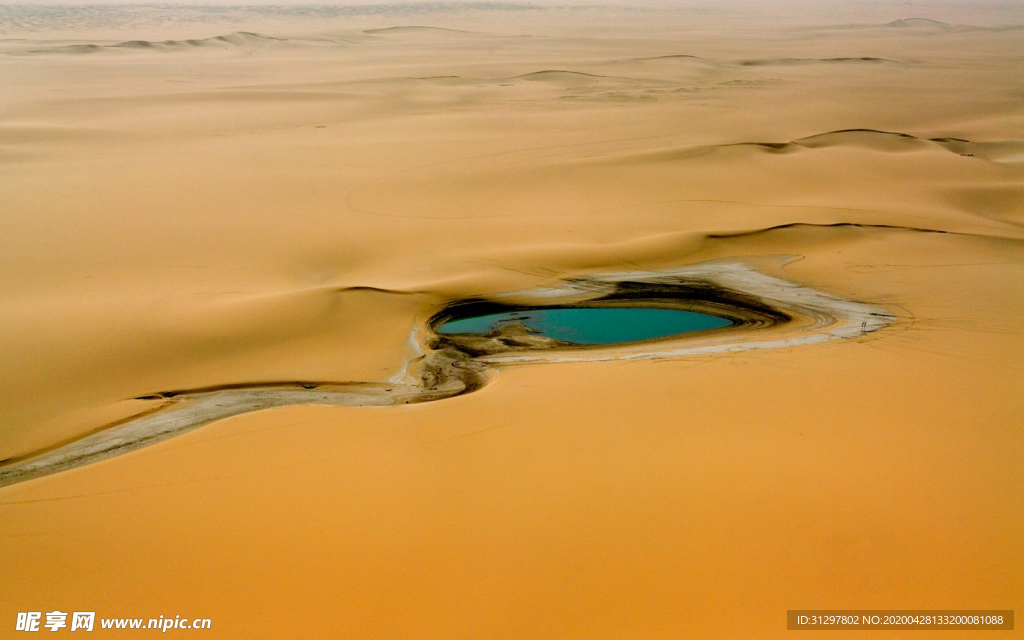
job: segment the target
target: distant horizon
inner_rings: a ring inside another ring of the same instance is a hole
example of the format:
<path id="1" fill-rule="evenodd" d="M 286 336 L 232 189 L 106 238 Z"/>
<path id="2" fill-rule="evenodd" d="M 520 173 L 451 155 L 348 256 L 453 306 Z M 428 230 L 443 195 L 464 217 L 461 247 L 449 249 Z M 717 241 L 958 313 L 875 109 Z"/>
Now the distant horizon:
<path id="1" fill-rule="evenodd" d="M 184 0 L 143 1 L 135 0 L 20 0 L 0 5 L 0 12 L 21 7 L 155 7 L 166 8 L 185 7 L 206 8 L 287 7 L 364 8 L 415 7 L 430 10 L 449 11 L 464 8 L 469 10 L 551 8 L 616 8 L 636 10 L 647 8 L 666 10 L 677 9 L 719 14 L 736 10 L 784 12 L 789 16 L 814 20 L 824 17 L 846 22 L 857 16 L 864 23 L 886 23 L 898 19 L 925 19 L 953 23 L 970 19 L 993 20 L 1003 25 L 1024 23 L 1024 3 L 1006 0 L 979 0 L 968 2 L 957 0 L 918 0 L 912 3 L 893 0 L 757 0 L 433 0 L 225 0 L 206 1 Z M 872 21 L 868 16 L 879 18 Z"/>
<path id="2" fill-rule="evenodd" d="M 774 6 L 779 7 L 835 8 L 852 9 L 872 7 L 906 7 L 907 18 L 929 16 L 917 15 L 923 9 L 964 9 L 981 7 L 1016 9 L 1024 14 L 1024 3 L 1007 0 L 978 0 L 967 3 L 957 0 L 917 0 L 913 3 L 887 0 L 775 0 L 768 2 L 753 0 L 616 0 L 609 1 L 587 0 L 337 0 L 219 0 L 206 2 L 193 0 L 173 0 L 151 1 L 127 0 L 19 0 L 15 2 L 5 2 L 0 7 L 25 5 L 94 6 L 233 6 L 260 5 L 353 6 L 422 5 L 431 6 L 465 5 L 470 6 L 490 5 L 603 6 L 628 6 L 645 5 L 711 9 L 747 6 L 763 8 Z"/>

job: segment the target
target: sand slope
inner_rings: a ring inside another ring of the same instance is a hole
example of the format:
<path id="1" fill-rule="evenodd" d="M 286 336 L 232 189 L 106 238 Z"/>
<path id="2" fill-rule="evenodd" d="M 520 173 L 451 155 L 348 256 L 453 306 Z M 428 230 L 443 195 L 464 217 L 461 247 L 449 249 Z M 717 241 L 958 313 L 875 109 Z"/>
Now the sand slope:
<path id="1" fill-rule="evenodd" d="M 728 353 L 690 352 L 652 359 L 496 363 L 492 380 L 474 393 L 411 406 L 293 406 L 243 413 L 117 457 L 0 489 L 1 625 L 24 610 L 96 610 L 101 617 L 210 616 L 216 637 L 415 638 L 783 638 L 786 608 L 1024 608 L 1021 415 L 1024 411 L 1024 121 L 1020 115 L 1022 16 L 1010 5 L 839 6 L 781 13 L 732 2 L 711 13 L 687 6 L 450 6 L 160 11 L 132 8 L 0 8 L 0 461 L 24 458 L 160 406 L 167 392 L 301 383 L 362 384 L 374 394 L 401 378 L 420 354 L 410 334 L 450 301 L 556 286 L 586 274 L 670 270 L 723 260 L 889 313 L 897 320 L 872 333 L 814 344 Z"/>

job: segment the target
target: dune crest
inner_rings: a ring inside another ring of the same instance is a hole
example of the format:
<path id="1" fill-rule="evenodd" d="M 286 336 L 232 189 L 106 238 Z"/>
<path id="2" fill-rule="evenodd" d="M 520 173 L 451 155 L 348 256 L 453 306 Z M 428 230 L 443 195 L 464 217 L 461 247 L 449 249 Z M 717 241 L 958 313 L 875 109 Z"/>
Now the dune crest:
<path id="1" fill-rule="evenodd" d="M 765 59 L 742 60 L 738 64 L 746 67 L 769 66 L 810 65 L 819 64 L 891 64 L 893 65 L 904 64 L 897 61 L 884 58 L 872 57 L 866 56 L 862 57 L 811 58 L 787 58 Z"/>
<path id="2" fill-rule="evenodd" d="M 229 34 L 199 39 L 171 40 L 154 41 L 148 40 L 132 40 L 111 44 L 85 44 L 63 45 L 12 53 L 21 54 L 75 54 L 98 53 L 106 51 L 161 51 L 165 52 L 194 50 L 200 48 L 218 48 L 255 49 L 272 46 L 297 45 L 321 45 L 325 43 L 337 44 L 325 38 L 282 38 L 251 32 L 238 31 Z"/>
<path id="3" fill-rule="evenodd" d="M 669 151 L 658 152 L 653 156 L 668 159 L 674 157 L 683 158 L 696 157 L 719 150 L 732 148 L 755 147 L 769 152 L 782 154 L 808 150 L 846 147 L 875 151 L 881 153 L 900 153 L 932 149 L 938 149 L 965 157 L 976 157 L 996 161 L 1011 162 L 1018 161 L 1019 154 L 1024 151 L 1024 141 L 973 141 L 951 136 L 921 137 L 905 133 L 866 129 L 843 129 L 807 136 L 784 142 L 742 142 L 692 147 Z"/>
<path id="4" fill-rule="evenodd" d="M 388 27 L 364 30 L 363 33 L 367 34 L 376 35 L 394 34 L 398 35 L 403 34 L 413 34 L 426 33 L 476 35 L 483 35 L 475 32 L 465 30 L 448 28 L 429 26 L 412 25 L 408 26 L 400 26 Z"/>
<path id="5" fill-rule="evenodd" d="M 667 61 L 693 63 L 710 66 L 718 66 L 718 62 L 699 56 L 687 54 L 670 54 L 664 55 L 636 58 L 637 61 L 644 62 Z"/>
<path id="6" fill-rule="evenodd" d="M 543 81 L 563 81 L 565 80 L 574 81 L 582 79 L 602 79 L 610 77 L 603 75 L 576 71 L 556 69 L 548 69 L 521 74 L 513 77 L 515 79 Z"/>
<path id="7" fill-rule="evenodd" d="M 888 23 L 884 26 L 901 29 L 921 29 L 926 30 L 949 31 L 953 29 L 953 25 L 927 18 L 908 18 L 906 19 L 899 19 Z"/>

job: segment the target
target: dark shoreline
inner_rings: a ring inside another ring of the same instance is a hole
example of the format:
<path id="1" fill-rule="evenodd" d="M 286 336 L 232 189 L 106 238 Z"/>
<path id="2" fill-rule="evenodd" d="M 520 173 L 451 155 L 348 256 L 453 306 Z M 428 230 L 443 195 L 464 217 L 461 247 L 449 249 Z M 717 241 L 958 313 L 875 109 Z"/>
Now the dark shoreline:
<path id="1" fill-rule="evenodd" d="M 696 280 L 679 282 L 675 284 L 642 282 L 626 280 L 615 284 L 612 292 L 577 302 L 551 305 L 510 304 L 483 298 L 473 298 L 453 302 L 432 316 L 426 323 L 431 336 L 427 343 L 428 348 L 435 350 L 450 348 L 462 352 L 471 357 L 478 357 L 516 350 L 565 349 L 603 350 L 608 345 L 577 345 L 519 331 L 497 331 L 487 335 L 443 334 L 438 331 L 441 325 L 452 320 L 506 312 L 520 312 L 552 308 L 657 308 L 696 312 L 720 317 L 730 321 L 730 326 L 688 333 L 687 336 L 702 336 L 712 332 L 730 331 L 738 328 L 767 327 L 780 325 L 793 320 L 792 316 L 751 295 Z M 633 343 L 654 342 L 650 340 Z"/>

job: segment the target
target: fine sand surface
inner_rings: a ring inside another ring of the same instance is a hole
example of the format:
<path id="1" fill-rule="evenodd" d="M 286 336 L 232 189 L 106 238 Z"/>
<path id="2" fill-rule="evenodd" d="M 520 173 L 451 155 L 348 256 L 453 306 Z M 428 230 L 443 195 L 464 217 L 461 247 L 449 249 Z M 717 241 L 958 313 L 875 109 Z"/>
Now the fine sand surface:
<path id="1" fill-rule="evenodd" d="M 1024 10 L 1000 3 L 750 3 L 699 5 L 390 4 L 335 7 L 0 6 L 0 480 L 0 607 L 0 637 L 7 637 L 18 611 L 96 611 L 99 617 L 207 617 L 223 638 L 783 638 L 786 609 L 1024 609 Z M 681 276 L 729 288 L 789 311 L 793 323 L 614 349 L 501 351 L 471 360 L 431 361 L 428 321 L 454 301 L 574 299 L 622 280 L 656 283 Z M 123 435 L 128 424 L 140 445 L 15 478 L 29 461 Z M 472 374 L 422 378 L 466 364 Z"/>

